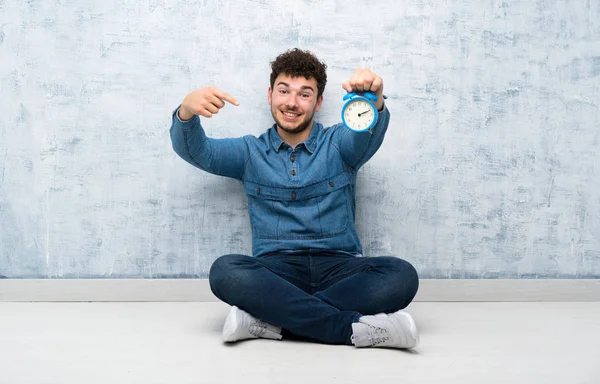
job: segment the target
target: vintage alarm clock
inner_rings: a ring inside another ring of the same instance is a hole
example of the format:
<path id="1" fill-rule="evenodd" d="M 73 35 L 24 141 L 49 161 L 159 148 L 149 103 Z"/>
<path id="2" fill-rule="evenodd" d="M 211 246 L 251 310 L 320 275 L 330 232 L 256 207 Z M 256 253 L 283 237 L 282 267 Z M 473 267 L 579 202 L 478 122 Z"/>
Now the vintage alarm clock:
<path id="1" fill-rule="evenodd" d="M 351 92 L 342 97 L 345 102 L 342 108 L 342 121 L 345 126 L 352 131 L 361 132 L 369 130 L 375 125 L 378 119 L 378 112 L 374 103 L 378 99 L 376 95 L 371 92 L 365 92 L 361 93 L 355 92 Z"/>

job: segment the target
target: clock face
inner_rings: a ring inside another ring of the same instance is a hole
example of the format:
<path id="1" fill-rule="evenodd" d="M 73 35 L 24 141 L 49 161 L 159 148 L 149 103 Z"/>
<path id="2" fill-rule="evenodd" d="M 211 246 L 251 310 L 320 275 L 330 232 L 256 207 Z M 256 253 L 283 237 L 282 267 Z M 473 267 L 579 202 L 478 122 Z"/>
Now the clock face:
<path id="1" fill-rule="evenodd" d="M 357 99 L 349 102 L 344 109 L 344 119 L 347 126 L 353 130 L 362 131 L 371 127 L 376 117 L 376 112 L 371 103 L 361 99 Z"/>

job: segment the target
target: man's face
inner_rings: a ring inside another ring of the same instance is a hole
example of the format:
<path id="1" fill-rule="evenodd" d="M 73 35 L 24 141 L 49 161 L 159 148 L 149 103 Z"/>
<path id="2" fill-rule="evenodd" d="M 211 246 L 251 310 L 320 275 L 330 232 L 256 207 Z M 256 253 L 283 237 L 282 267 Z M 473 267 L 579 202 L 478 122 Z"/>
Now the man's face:
<path id="1" fill-rule="evenodd" d="M 313 118 L 315 112 L 319 111 L 324 97 L 317 97 L 317 82 L 315 78 L 306 79 L 304 76 L 292 77 L 285 74 L 280 74 L 275 80 L 273 89 L 269 88 L 268 95 L 268 99 L 273 117 L 276 122 L 278 127 L 284 131 L 292 134 L 299 133 L 312 126 Z"/>

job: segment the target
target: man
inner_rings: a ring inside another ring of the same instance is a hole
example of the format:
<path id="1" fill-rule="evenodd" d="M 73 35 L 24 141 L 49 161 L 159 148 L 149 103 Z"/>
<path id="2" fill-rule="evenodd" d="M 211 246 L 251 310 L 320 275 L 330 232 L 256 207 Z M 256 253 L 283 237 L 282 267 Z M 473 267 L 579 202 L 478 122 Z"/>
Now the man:
<path id="1" fill-rule="evenodd" d="M 390 113 L 384 104 L 382 79 L 369 70 L 359 69 L 341 86 L 348 92 L 372 91 L 377 97 L 378 122 L 369 132 L 353 132 L 339 124 L 327 129 L 314 121 L 314 114 L 321 108 L 326 81 L 326 66 L 310 52 L 294 49 L 281 54 L 273 61 L 268 98 L 275 124 L 258 138 L 250 135 L 239 138 L 215 139 L 206 137 L 198 116 L 212 118 L 227 103 L 239 105 L 234 97 L 214 87 L 203 88 L 188 94 L 174 114 L 170 133 L 175 152 L 187 162 L 207 172 L 241 180 L 247 196 L 252 233 L 253 256 L 232 254 L 219 257 L 210 268 L 209 280 L 212 291 L 220 299 L 232 306 L 223 328 L 223 341 L 230 342 L 253 338 L 280 339 L 287 335 L 332 344 L 410 348 L 418 344 L 419 339 L 414 320 L 403 309 L 413 300 L 418 288 L 418 276 L 413 266 L 397 257 L 364 257 L 355 227 L 355 192 L 357 172 L 375 153 L 381 145 L 389 123 Z"/>

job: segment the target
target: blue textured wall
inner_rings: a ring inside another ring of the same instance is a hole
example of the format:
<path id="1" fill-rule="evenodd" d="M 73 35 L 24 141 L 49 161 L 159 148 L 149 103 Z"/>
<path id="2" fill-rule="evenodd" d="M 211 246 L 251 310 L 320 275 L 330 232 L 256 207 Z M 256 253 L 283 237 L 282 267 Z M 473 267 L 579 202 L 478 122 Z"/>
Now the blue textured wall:
<path id="1" fill-rule="evenodd" d="M 207 131 L 216 138 L 260 133 L 272 123 L 266 100 L 270 59 L 293 45 L 312 50 L 328 63 L 330 78 L 319 120 L 325 124 L 337 123 L 343 92 L 340 85 L 356 67 L 370 67 L 384 78 L 392 122 L 385 144 L 360 175 L 357 220 L 366 255 L 392 254 L 413 261 L 424 278 L 600 277 L 600 1 L 479 1 L 475 0 L 421 1 L 174 1 L 49 1 L 0 0 L 0 275 L 8 277 L 131 277 L 206 276 L 213 259 L 224 253 L 250 251 L 250 235 L 245 196 L 239 183 L 202 173 L 181 161 L 171 150 L 168 132 L 171 112 L 191 89 L 214 84 L 238 98 L 240 107 L 226 107 L 218 117 L 206 122 Z"/>

